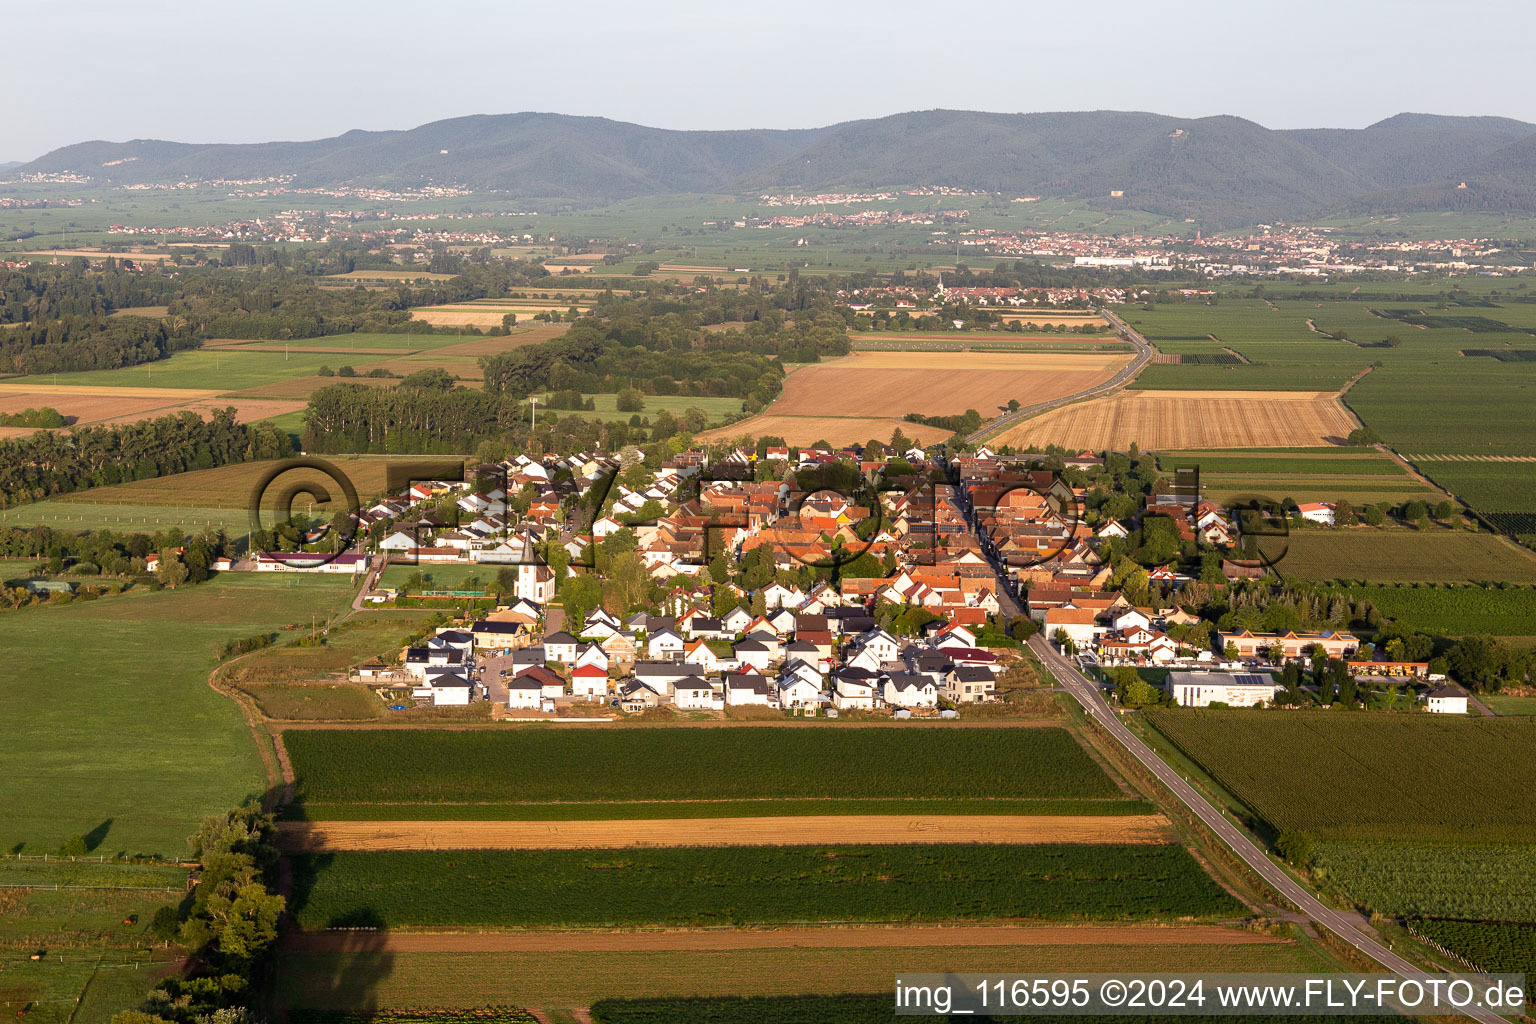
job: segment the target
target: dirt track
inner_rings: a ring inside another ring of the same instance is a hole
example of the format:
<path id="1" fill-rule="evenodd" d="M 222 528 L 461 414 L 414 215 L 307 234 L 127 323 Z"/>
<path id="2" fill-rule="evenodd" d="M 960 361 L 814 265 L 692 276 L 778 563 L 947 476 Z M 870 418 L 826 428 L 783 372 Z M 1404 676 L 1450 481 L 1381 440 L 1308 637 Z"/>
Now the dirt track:
<path id="1" fill-rule="evenodd" d="M 498 932 L 455 933 L 296 933 L 283 940 L 285 950 L 308 953 L 365 952 L 390 953 L 446 952 L 531 952 L 712 951 L 763 948 L 902 948 L 944 946 L 1201 945 L 1265 944 L 1286 941 L 1258 933 L 1212 925 L 1163 927 L 1151 926 L 965 926 L 924 926 L 676 932 Z"/>
<path id="2" fill-rule="evenodd" d="M 940 843 L 1157 843 L 1168 841 L 1167 820 L 1161 815 L 1119 816 L 1070 816 L 942 815 L 898 816 L 863 815 L 627 820 L 538 821 L 336 821 L 280 823 L 280 844 L 289 851 L 481 849 L 563 849 L 695 846 Z"/>

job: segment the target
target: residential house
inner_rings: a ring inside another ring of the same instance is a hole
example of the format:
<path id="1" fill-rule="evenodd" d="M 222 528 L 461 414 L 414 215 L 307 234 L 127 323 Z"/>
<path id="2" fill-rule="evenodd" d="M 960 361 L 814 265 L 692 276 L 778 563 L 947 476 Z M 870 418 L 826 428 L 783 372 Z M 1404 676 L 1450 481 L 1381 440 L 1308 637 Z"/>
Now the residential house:
<path id="1" fill-rule="evenodd" d="M 872 710 L 876 705 L 876 686 L 879 678 L 864 670 L 856 669 L 844 669 L 835 676 L 832 698 L 833 705 L 841 710 Z"/>
<path id="2" fill-rule="evenodd" d="M 725 701 L 728 706 L 743 706 L 754 705 L 778 708 L 778 689 L 771 680 L 759 673 L 750 673 L 733 673 L 726 676 L 724 685 Z"/>
<path id="3" fill-rule="evenodd" d="M 1442 714 L 1468 714 L 1468 697 L 1465 691 L 1454 685 L 1446 684 L 1427 691 L 1425 697 L 1427 711 Z"/>
<path id="4" fill-rule="evenodd" d="M 724 706 L 724 693 L 719 693 L 705 680 L 696 675 L 690 675 L 675 683 L 673 689 L 673 703 L 680 710 L 721 710 Z"/>
<path id="5" fill-rule="evenodd" d="M 936 706 L 938 697 L 938 688 L 932 681 L 916 673 L 896 672 L 885 677 L 882 688 L 882 696 L 885 704 L 893 707 L 911 709 L 932 708 Z"/>
<path id="6" fill-rule="evenodd" d="M 579 664 L 573 667 L 571 687 L 573 695 L 580 699 L 599 701 L 605 699 L 610 691 L 609 676 L 606 668 L 590 664 Z"/>
<path id="7" fill-rule="evenodd" d="M 543 644 L 546 660 L 567 665 L 575 664 L 578 648 L 584 646 L 583 642 L 568 632 L 561 631 L 545 636 Z"/>

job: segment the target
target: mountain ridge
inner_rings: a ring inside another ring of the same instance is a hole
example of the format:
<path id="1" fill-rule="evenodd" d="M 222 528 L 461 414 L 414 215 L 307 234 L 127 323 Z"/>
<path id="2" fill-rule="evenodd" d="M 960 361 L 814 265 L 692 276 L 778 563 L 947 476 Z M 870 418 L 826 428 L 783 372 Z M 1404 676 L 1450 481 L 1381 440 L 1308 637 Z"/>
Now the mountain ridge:
<path id="1" fill-rule="evenodd" d="M 23 173 L 79 173 L 109 184 L 165 183 L 188 179 L 236 180 L 291 175 L 298 187 L 450 185 L 522 198 L 590 205 L 648 196 L 687 193 L 743 194 L 766 190 L 829 190 L 927 184 L 1068 198 L 1107 208 L 1130 207 L 1215 227 L 1310 217 L 1387 205 L 1400 210 L 1480 208 L 1536 212 L 1536 125 L 1508 118 L 1401 113 L 1360 129 L 1272 129 L 1232 114 L 1190 118 L 1140 111 L 1009 113 L 934 109 L 801 129 L 671 130 L 602 118 L 539 112 L 468 115 L 404 129 L 347 132 L 325 139 L 232 144 L 181 143 L 163 140 L 88 141 L 61 148 L 16 168 Z"/>

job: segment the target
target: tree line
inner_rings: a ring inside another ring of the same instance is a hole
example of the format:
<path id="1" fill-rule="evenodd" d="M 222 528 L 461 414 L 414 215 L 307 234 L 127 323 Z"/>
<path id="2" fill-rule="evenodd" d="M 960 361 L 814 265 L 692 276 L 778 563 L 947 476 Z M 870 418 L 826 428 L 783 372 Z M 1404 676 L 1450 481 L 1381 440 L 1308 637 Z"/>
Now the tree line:
<path id="1" fill-rule="evenodd" d="M 294 454 L 290 435 L 269 423 L 240 424 L 234 408 L 214 410 L 207 421 L 191 410 L 117 426 L 96 426 L 62 432 L 38 432 L 29 437 L 0 440 L 0 507 L 7 507 L 83 489 L 254 460 L 280 458 Z"/>

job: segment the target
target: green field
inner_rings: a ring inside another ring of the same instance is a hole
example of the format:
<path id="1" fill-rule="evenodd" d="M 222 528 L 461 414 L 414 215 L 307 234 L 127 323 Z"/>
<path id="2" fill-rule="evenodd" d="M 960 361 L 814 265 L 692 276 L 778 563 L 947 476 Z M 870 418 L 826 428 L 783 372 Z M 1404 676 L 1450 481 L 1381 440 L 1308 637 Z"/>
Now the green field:
<path id="1" fill-rule="evenodd" d="M 1536 926 L 1525 924 L 1433 919 L 1414 921 L 1414 930 L 1467 959 L 1483 972 L 1536 974 Z"/>
<path id="2" fill-rule="evenodd" d="M 1444 488 L 1454 493 L 1471 507 L 1481 511 L 1536 512 L 1536 462 L 1511 463 L 1423 460 L 1417 464 L 1421 472 Z"/>
<path id="3" fill-rule="evenodd" d="M 19 1013 L 30 1002 L 25 1018 L 28 1023 L 63 1024 L 71 1021 L 104 1024 L 121 1008 L 138 1004 L 177 959 L 175 951 L 151 948 L 154 943 L 147 926 L 156 908 L 177 902 L 185 892 L 187 869 L 170 866 L 7 859 L 0 859 L 0 1009 Z M 48 954 L 35 962 L 30 956 L 41 949 Z"/>
<path id="4" fill-rule="evenodd" d="M 176 526 L 191 530 L 222 529 L 233 537 L 244 536 L 251 528 L 249 505 L 255 487 L 265 475 L 283 464 L 283 460 L 242 463 L 78 491 L 43 501 L 0 510 L 0 524 L 26 526 L 39 524 L 70 531 L 106 529 L 122 532 L 150 532 Z M 401 478 L 423 470 L 411 466 L 451 469 L 463 461 L 449 457 L 393 456 L 334 456 L 324 459 L 351 483 L 364 506 L 385 492 L 393 466 Z M 261 522 L 270 525 L 277 519 L 271 496 L 296 483 L 316 484 L 332 497 L 329 503 L 313 502 L 303 494 L 294 503 L 294 512 L 345 509 L 346 501 L 341 485 L 323 471 L 296 468 L 283 472 L 269 491 Z"/>
<path id="5" fill-rule="evenodd" d="M 1531 716 L 1536 715 L 1536 697 L 1495 694 L 1491 694 L 1481 698 L 1498 716 Z"/>
<path id="6" fill-rule="evenodd" d="M 1148 722 L 1274 831 L 1302 830 L 1326 838 L 1492 842 L 1536 840 L 1536 790 L 1507 784 L 1509 779 L 1527 778 L 1536 766 L 1536 720 L 1525 718 L 1461 718 L 1424 714 L 1393 715 L 1340 712 L 1158 709 L 1146 711 Z"/>
<path id="7" fill-rule="evenodd" d="M 281 380 L 314 375 L 322 365 L 338 366 L 337 355 L 323 353 L 268 351 L 244 351 L 237 349 L 204 349 L 178 352 L 166 359 L 127 368 L 41 375 L 34 379 L 40 384 L 199 389 L 224 392 L 248 389 Z M 17 378 L 22 383 L 30 378 Z"/>
<path id="8" fill-rule="evenodd" d="M 298 777 L 298 799 L 327 803 L 520 803 L 573 801 L 746 800 L 769 798 L 891 799 L 968 797 L 1084 799 L 1120 797 L 1121 791 L 1069 732 L 1059 728 L 721 728 L 690 730 L 652 728 L 594 731 L 525 729 L 493 732 L 287 731 L 284 741 Z"/>
<path id="9" fill-rule="evenodd" d="M 180 855 L 199 820 L 262 792 L 265 783 L 257 748 L 235 704 L 207 686 L 216 644 L 328 615 L 347 606 L 351 593 L 347 579 L 226 573 L 207 583 L 157 592 L 144 589 L 97 601 L 31 607 L 5 614 L 7 685 L 0 689 L 0 774 L 6 779 L 4 800 L 0 800 L 0 849 L 21 846 L 28 853 L 56 850 L 69 835 L 102 833 L 95 853 L 124 851 Z"/>
<path id="10" fill-rule="evenodd" d="M 710 424 L 716 424 L 742 412 L 742 399 L 729 397 L 645 395 L 644 408 L 637 414 L 643 419 L 654 419 L 659 412 L 666 411 L 677 417 L 690 408 L 698 408 L 708 415 Z M 617 420 L 627 422 L 637 413 L 617 411 L 617 394 L 609 393 L 582 395 L 593 400 L 594 410 L 586 412 L 577 412 L 573 410 L 553 410 L 557 416 L 579 415 L 589 420 L 597 419 L 606 421 Z"/>
<path id="11" fill-rule="evenodd" d="M 304 929 L 368 925 L 389 928 L 432 927 L 528 927 L 743 926 L 764 924 L 1009 919 L 1088 920 L 1164 919 L 1242 914 L 1243 908 L 1201 869 L 1184 847 L 1173 845 L 1019 846 L 980 844 L 540 851 L 344 852 L 296 857 L 293 910 Z"/>
<path id="12" fill-rule="evenodd" d="M 1284 576 L 1315 582 L 1361 580 L 1376 583 L 1446 583 L 1500 581 L 1536 584 L 1536 558 L 1510 542 L 1493 534 L 1432 529 L 1424 532 L 1405 529 L 1348 528 L 1331 530 L 1303 530 L 1272 542 L 1276 552 L 1285 547 L 1276 569 Z"/>
<path id="13" fill-rule="evenodd" d="M 1357 902 L 1371 911 L 1398 916 L 1536 922 L 1536 845 L 1467 842 L 1459 844 L 1394 843 L 1325 840 L 1317 844 L 1318 864 L 1327 880 L 1339 886 Z"/>
<path id="14" fill-rule="evenodd" d="M 1368 600 L 1398 626 L 1435 635 L 1456 636 L 1471 634 L 1488 634 L 1498 636 L 1536 635 L 1536 587 L 1486 588 L 1470 586 L 1442 587 L 1416 586 L 1371 586 L 1346 588 L 1351 598 Z"/>
<path id="15" fill-rule="evenodd" d="M 369 952 L 326 954 L 282 953 L 276 971 L 279 998 L 286 1005 L 355 1012 L 359 1006 L 408 1009 L 515 1004 L 553 1009 L 592 1006 L 597 1000 L 615 997 L 739 996 L 745 993 L 802 997 L 806 993 L 876 992 L 890 989 L 894 962 L 907 972 L 1182 972 L 1196 964 L 1209 971 L 1325 971 L 1338 969 L 1311 946 L 1295 942 L 1226 944 L 958 946 L 937 934 L 932 945 L 900 948 L 796 948 L 699 951 L 401 953 Z M 862 1017 L 819 1016 L 748 1019 L 758 1024 L 861 1024 Z M 732 1018 L 703 1016 L 694 1018 L 664 1017 L 666 1024 L 728 1024 Z M 1202 1024 L 1202 1018 L 1180 1018 L 1190 1024 Z"/>

